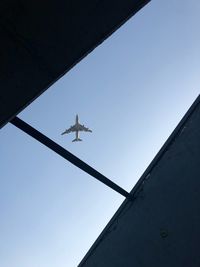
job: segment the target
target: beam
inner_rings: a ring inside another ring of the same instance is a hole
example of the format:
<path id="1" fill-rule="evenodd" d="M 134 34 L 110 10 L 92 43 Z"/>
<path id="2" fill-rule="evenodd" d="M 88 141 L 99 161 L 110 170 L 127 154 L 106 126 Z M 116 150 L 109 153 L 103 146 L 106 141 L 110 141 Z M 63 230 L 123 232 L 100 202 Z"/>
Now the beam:
<path id="1" fill-rule="evenodd" d="M 132 195 L 116 184 L 100 173 L 86 163 L 84 162 L 62 147 L 49 138 L 47 137 L 19 118 L 15 117 L 14 119 L 9 122 L 26 133 L 34 138 L 38 141 L 46 146 L 55 152 L 62 157 L 70 162 L 74 165 L 87 173 L 106 185 L 111 188 L 115 191 L 122 195 L 126 198 L 131 200 L 132 199 Z"/>

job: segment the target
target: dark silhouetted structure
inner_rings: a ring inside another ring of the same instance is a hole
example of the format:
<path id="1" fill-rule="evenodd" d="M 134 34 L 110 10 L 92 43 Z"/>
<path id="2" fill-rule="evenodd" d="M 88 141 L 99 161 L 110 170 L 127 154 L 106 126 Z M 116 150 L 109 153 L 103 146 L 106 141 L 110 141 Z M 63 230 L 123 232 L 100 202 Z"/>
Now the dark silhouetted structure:
<path id="1" fill-rule="evenodd" d="M 103 0 L 99 1 L 95 0 L 19 0 L 0 0 L 0 35 L 1 39 L 0 46 L 1 55 L 0 74 L 0 128 L 31 102 L 91 51 L 129 18 L 151 0 Z"/>
<path id="2" fill-rule="evenodd" d="M 200 95 L 178 126 L 169 138 L 166 143 L 147 169 L 130 194 L 134 196 L 134 201 L 125 201 L 106 227 L 80 264 L 79 267 L 100 267 L 104 266 L 115 267 L 185 267 L 200 267 L 199 247 L 200 231 L 200 168 Z"/>

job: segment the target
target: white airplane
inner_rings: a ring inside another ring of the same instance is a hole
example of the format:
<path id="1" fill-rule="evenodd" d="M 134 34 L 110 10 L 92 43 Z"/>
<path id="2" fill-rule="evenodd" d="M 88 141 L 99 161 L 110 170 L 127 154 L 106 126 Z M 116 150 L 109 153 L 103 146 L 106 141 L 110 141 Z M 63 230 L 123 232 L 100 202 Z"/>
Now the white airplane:
<path id="1" fill-rule="evenodd" d="M 72 142 L 78 141 L 82 141 L 83 140 L 79 138 L 79 132 L 82 131 L 88 132 L 92 132 L 92 130 L 89 130 L 91 129 L 85 127 L 85 126 L 80 124 L 79 121 L 78 115 L 76 115 L 75 125 L 71 126 L 70 128 L 65 130 L 61 135 L 67 134 L 73 132 L 75 132 L 76 136 L 76 137 Z"/>

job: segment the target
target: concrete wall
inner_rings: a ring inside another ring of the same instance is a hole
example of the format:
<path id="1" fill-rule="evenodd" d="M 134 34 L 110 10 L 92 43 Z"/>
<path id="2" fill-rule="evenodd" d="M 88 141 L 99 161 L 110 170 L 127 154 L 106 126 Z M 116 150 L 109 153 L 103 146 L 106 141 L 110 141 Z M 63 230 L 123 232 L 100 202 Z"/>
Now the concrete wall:
<path id="1" fill-rule="evenodd" d="M 132 193 L 135 197 L 134 201 L 125 201 L 80 264 L 80 267 L 158 267 L 200 267 L 200 248 L 199 250 L 200 238 L 200 96 L 190 109 L 179 125 L 163 147 L 132 191 Z"/>

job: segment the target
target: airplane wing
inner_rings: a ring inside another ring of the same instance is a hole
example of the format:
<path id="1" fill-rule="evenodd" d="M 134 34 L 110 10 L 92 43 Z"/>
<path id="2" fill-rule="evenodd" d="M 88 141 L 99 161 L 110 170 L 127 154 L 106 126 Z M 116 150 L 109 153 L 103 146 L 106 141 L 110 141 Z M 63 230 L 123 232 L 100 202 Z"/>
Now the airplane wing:
<path id="1" fill-rule="evenodd" d="M 79 124 L 79 131 L 91 132 L 93 131 L 83 125 Z"/>
<path id="2" fill-rule="evenodd" d="M 70 133 L 75 131 L 75 127 L 73 126 L 72 126 L 68 129 L 67 129 L 62 133 L 60 134 L 62 135 Z"/>

